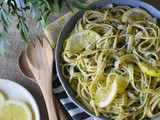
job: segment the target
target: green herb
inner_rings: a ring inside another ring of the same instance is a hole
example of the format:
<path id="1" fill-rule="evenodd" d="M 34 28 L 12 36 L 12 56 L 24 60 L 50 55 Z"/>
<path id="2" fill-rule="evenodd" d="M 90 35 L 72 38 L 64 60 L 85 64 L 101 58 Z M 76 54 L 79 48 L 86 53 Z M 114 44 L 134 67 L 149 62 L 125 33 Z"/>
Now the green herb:
<path id="1" fill-rule="evenodd" d="M 80 0 L 68 0 L 71 1 L 71 4 L 75 7 L 79 9 L 81 9 L 86 10 L 87 8 L 88 7 L 84 6 Z M 67 1 L 67 0 L 66 0 L 66 1 Z"/>
<path id="2" fill-rule="evenodd" d="M 87 68 L 85 66 L 84 71 L 87 71 Z"/>
<path id="3" fill-rule="evenodd" d="M 99 31 L 100 36 L 101 35 L 105 34 L 104 33 L 104 32 L 101 28 Z"/>
<path id="4" fill-rule="evenodd" d="M 28 28 L 26 24 L 26 16 L 23 14 L 28 10 L 29 10 L 31 14 L 31 18 L 35 20 L 37 20 L 37 27 L 41 24 L 44 30 L 45 29 L 48 17 L 50 14 L 54 14 L 57 10 L 55 8 L 56 4 L 58 4 L 58 8 L 60 13 L 65 3 L 72 12 L 73 12 L 73 8 L 76 8 L 85 10 L 88 8 L 79 0 L 24 0 L 24 6 L 22 6 L 22 0 L 7 0 L 7 3 L 6 0 L 2 0 L 0 3 L 0 14 L 1 18 L 0 22 L 2 23 L 2 27 L 0 33 L 0 44 L 4 44 L 6 42 L 1 42 L 7 40 L 7 44 L 8 42 L 8 40 L 3 38 L 6 38 L 6 36 L 10 35 L 9 24 L 11 24 L 11 20 L 9 16 L 14 16 L 18 18 L 18 22 L 16 26 L 19 31 L 22 38 L 25 42 L 29 42 L 29 37 L 28 39 L 29 32 Z M 4 53 L 4 45 L 0 45 L 0 52 L 1 54 Z M 16 2 L 19 2 L 20 8 L 19 5 L 18 7 Z M 7 9 L 5 9 L 6 7 L 7 5 Z"/>
<path id="5" fill-rule="evenodd" d="M 5 41 L 1 41 L 0 44 L 0 52 L 2 55 L 3 57 L 4 55 L 4 43 L 3 42 Z"/>
<path id="6" fill-rule="evenodd" d="M 157 82 L 156 88 L 160 87 L 160 82 Z"/>
<path id="7" fill-rule="evenodd" d="M 116 12 L 114 11 L 111 12 L 113 13 L 111 14 L 116 15 Z"/>
<path id="8" fill-rule="evenodd" d="M 109 64 L 108 65 L 112 67 L 114 67 L 115 63 L 115 60 L 113 59 L 111 59 Z"/>
<path id="9" fill-rule="evenodd" d="M 111 41 L 113 39 L 109 38 L 108 37 L 108 41 Z"/>
<path id="10" fill-rule="evenodd" d="M 110 113 L 111 116 L 116 116 L 116 114 L 114 113 Z"/>
<path id="11" fill-rule="evenodd" d="M 134 94 L 135 97 L 139 97 L 139 95 L 138 94 Z"/>
<path id="12" fill-rule="evenodd" d="M 137 112 L 135 110 L 128 110 L 129 113 Z"/>
<path id="13" fill-rule="evenodd" d="M 94 45 L 94 49 L 97 49 L 96 42 Z"/>
<path id="14" fill-rule="evenodd" d="M 79 68 L 77 66 L 75 67 L 74 68 L 74 72 L 80 72 Z"/>
<path id="15" fill-rule="evenodd" d="M 125 111 L 126 107 L 122 105 L 121 107 L 122 107 Z"/>
<path id="16" fill-rule="evenodd" d="M 145 95 L 146 94 L 142 93 L 140 99 L 143 103 L 145 100 Z"/>
<path id="17" fill-rule="evenodd" d="M 118 27 L 118 23 L 114 23 L 113 26 L 117 28 Z"/>
<path id="18" fill-rule="evenodd" d="M 74 12 L 72 4 L 68 3 L 70 2 L 66 0 L 64 0 L 67 6 L 71 12 Z"/>
<path id="19" fill-rule="evenodd" d="M 127 48 L 128 44 L 127 42 L 125 45 L 125 48 Z"/>
<path id="20" fill-rule="evenodd" d="M 150 60 L 151 56 L 147 56 L 147 60 Z"/>
<path id="21" fill-rule="evenodd" d="M 63 7 L 65 2 L 63 1 L 65 0 L 59 0 L 58 3 L 59 11 L 60 13 Z"/>
<path id="22" fill-rule="evenodd" d="M 98 24 L 102 24 L 104 22 L 100 21 L 102 22 L 97 22 Z"/>

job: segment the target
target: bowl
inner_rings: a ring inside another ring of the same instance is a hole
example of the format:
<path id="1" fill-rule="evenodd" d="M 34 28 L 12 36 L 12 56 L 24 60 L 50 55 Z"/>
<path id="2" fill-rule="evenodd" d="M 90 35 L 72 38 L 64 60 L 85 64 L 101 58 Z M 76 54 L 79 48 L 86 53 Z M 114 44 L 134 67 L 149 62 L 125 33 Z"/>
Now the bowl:
<path id="1" fill-rule="evenodd" d="M 15 82 L 8 80 L 4 79 L 0 79 L 0 92 L 4 93 L 5 95 L 8 99 L 17 100 L 21 100 L 28 104 L 30 107 L 32 111 L 32 113 L 34 120 L 40 120 L 40 114 L 38 106 L 34 98 L 29 92 L 29 91 L 22 86 Z"/>
<path id="2" fill-rule="evenodd" d="M 68 80 L 62 75 L 61 64 L 63 62 L 62 58 L 63 46 L 62 47 L 63 42 L 68 36 L 70 32 L 71 32 L 75 25 L 78 21 L 83 15 L 85 11 L 82 10 L 75 13 L 64 27 L 61 32 L 58 39 L 56 47 L 55 55 L 56 67 L 58 76 L 66 92 L 69 97 L 76 105 L 82 109 L 87 113 L 95 117 L 95 114 L 92 112 L 86 107 L 84 105 L 81 101 L 75 98 L 76 94 L 72 89 L 69 84 Z M 100 7 L 104 7 L 105 6 L 114 3 L 112 4 L 119 5 L 128 5 L 133 7 L 137 7 L 139 6 L 145 9 L 152 15 L 156 18 L 160 18 L 160 11 L 155 8 L 152 6 L 144 2 L 136 0 L 100 0 L 100 1 L 93 3 L 88 6 L 88 9 L 95 9 Z M 102 115 L 101 115 L 97 118 L 106 119 L 106 117 Z M 158 118 L 159 120 L 160 118 L 160 117 Z"/>

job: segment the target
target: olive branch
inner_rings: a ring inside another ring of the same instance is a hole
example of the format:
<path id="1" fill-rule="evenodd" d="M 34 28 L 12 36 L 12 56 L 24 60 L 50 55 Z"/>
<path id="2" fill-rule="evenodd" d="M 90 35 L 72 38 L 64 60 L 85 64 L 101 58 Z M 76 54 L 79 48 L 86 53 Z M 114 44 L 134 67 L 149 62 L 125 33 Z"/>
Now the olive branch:
<path id="1" fill-rule="evenodd" d="M 9 16 L 11 15 L 16 17 L 18 18 L 18 22 L 16 26 L 19 31 L 22 38 L 25 42 L 29 42 L 28 36 L 29 34 L 29 30 L 26 23 L 26 18 L 24 14 L 27 10 L 29 10 L 31 14 L 32 19 L 38 18 L 37 21 L 37 25 L 38 27 L 41 23 L 42 28 L 45 29 L 47 20 L 49 15 L 58 12 L 60 13 L 65 5 L 69 8 L 69 10 L 73 12 L 74 7 L 75 8 L 82 9 L 87 9 L 87 7 L 83 4 L 81 0 L 6 0 L 2 0 L 2 2 L 0 2 L 0 14 L 1 16 L 0 21 L 2 25 L 2 27 L 0 31 L 0 54 L 4 55 L 4 46 L 5 44 L 9 46 L 11 46 L 10 41 L 6 36 L 11 35 L 8 25 L 11 24 L 11 20 Z M 58 10 L 57 11 L 56 6 L 58 6 Z M 18 7 L 17 3 L 18 1 L 19 5 Z M 7 11 L 5 8 L 7 5 Z"/>

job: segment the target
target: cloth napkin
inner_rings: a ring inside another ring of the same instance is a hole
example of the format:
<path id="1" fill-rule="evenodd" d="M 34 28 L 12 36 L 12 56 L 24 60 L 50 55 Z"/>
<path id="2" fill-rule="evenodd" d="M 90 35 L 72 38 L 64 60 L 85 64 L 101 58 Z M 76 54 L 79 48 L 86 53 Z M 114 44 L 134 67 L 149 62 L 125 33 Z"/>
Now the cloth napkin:
<path id="1" fill-rule="evenodd" d="M 64 15 L 52 23 L 46 26 L 46 27 L 44 32 L 47 38 L 51 44 L 53 48 L 53 49 L 56 47 L 56 43 L 60 32 L 64 26 L 72 16 L 74 13 L 70 12 L 68 12 L 68 13 Z M 84 3 L 87 5 L 96 1 L 98 0 L 88 0 Z"/>
<path id="2" fill-rule="evenodd" d="M 80 108 L 75 105 L 70 99 L 65 92 L 64 89 L 61 84 L 59 80 L 60 79 L 57 79 L 53 81 L 53 90 L 56 95 L 56 96 L 60 101 L 65 108 L 73 119 L 76 120 L 94 120 L 94 117 L 92 117 L 85 112 Z M 51 44 L 53 48 L 53 50 L 56 46 L 56 42 L 60 32 L 69 19 L 71 18 L 74 13 L 70 12 L 69 12 L 54 22 L 50 24 L 47 26 L 46 27 L 45 31 L 44 31 L 47 37 L 47 38 Z M 85 2 L 87 3 L 86 4 L 92 3 L 93 2 L 97 0 L 89 0 Z"/>
<path id="3" fill-rule="evenodd" d="M 60 101 L 65 108 L 73 119 L 74 120 L 95 120 L 94 117 L 92 117 L 85 112 L 80 108 L 75 105 L 70 99 L 67 95 L 59 80 L 60 79 L 55 79 L 57 80 L 53 80 L 53 90 L 56 96 Z"/>

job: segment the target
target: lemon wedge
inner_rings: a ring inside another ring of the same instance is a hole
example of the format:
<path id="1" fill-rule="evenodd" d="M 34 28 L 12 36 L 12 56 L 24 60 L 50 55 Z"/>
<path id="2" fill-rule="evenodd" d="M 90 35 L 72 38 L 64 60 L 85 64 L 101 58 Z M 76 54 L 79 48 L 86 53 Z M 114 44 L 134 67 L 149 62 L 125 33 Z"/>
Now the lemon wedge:
<path id="1" fill-rule="evenodd" d="M 117 96 L 119 94 L 123 93 L 124 91 L 127 87 L 129 83 L 126 79 L 125 77 L 121 76 L 116 76 L 112 84 L 108 90 L 102 88 L 97 90 L 96 93 L 95 101 L 96 101 L 98 106 L 102 108 L 103 108 L 111 104 Z"/>
<path id="2" fill-rule="evenodd" d="M 0 104 L 2 104 L 5 100 L 5 99 L 4 95 L 0 92 Z"/>
<path id="3" fill-rule="evenodd" d="M 30 110 L 26 104 L 24 102 L 15 100 L 8 100 L 4 102 L 0 105 L 0 120 L 32 120 L 32 115 Z"/>
<path id="4" fill-rule="evenodd" d="M 160 69 L 156 67 L 153 67 L 152 64 L 148 63 L 140 62 L 138 62 L 138 64 L 142 71 L 151 76 L 158 77 L 160 77 Z"/>
<path id="5" fill-rule="evenodd" d="M 122 17 L 122 22 L 128 22 L 143 21 L 153 21 L 153 18 L 147 11 L 140 8 L 133 8 L 129 10 L 124 13 Z"/>
<path id="6" fill-rule="evenodd" d="M 81 51 L 89 44 L 91 44 L 100 38 L 100 35 L 97 33 L 91 30 L 83 30 L 75 33 L 71 36 L 69 38 L 66 44 L 66 48 L 65 49 L 67 53 L 67 57 L 70 57 L 75 54 Z"/>

